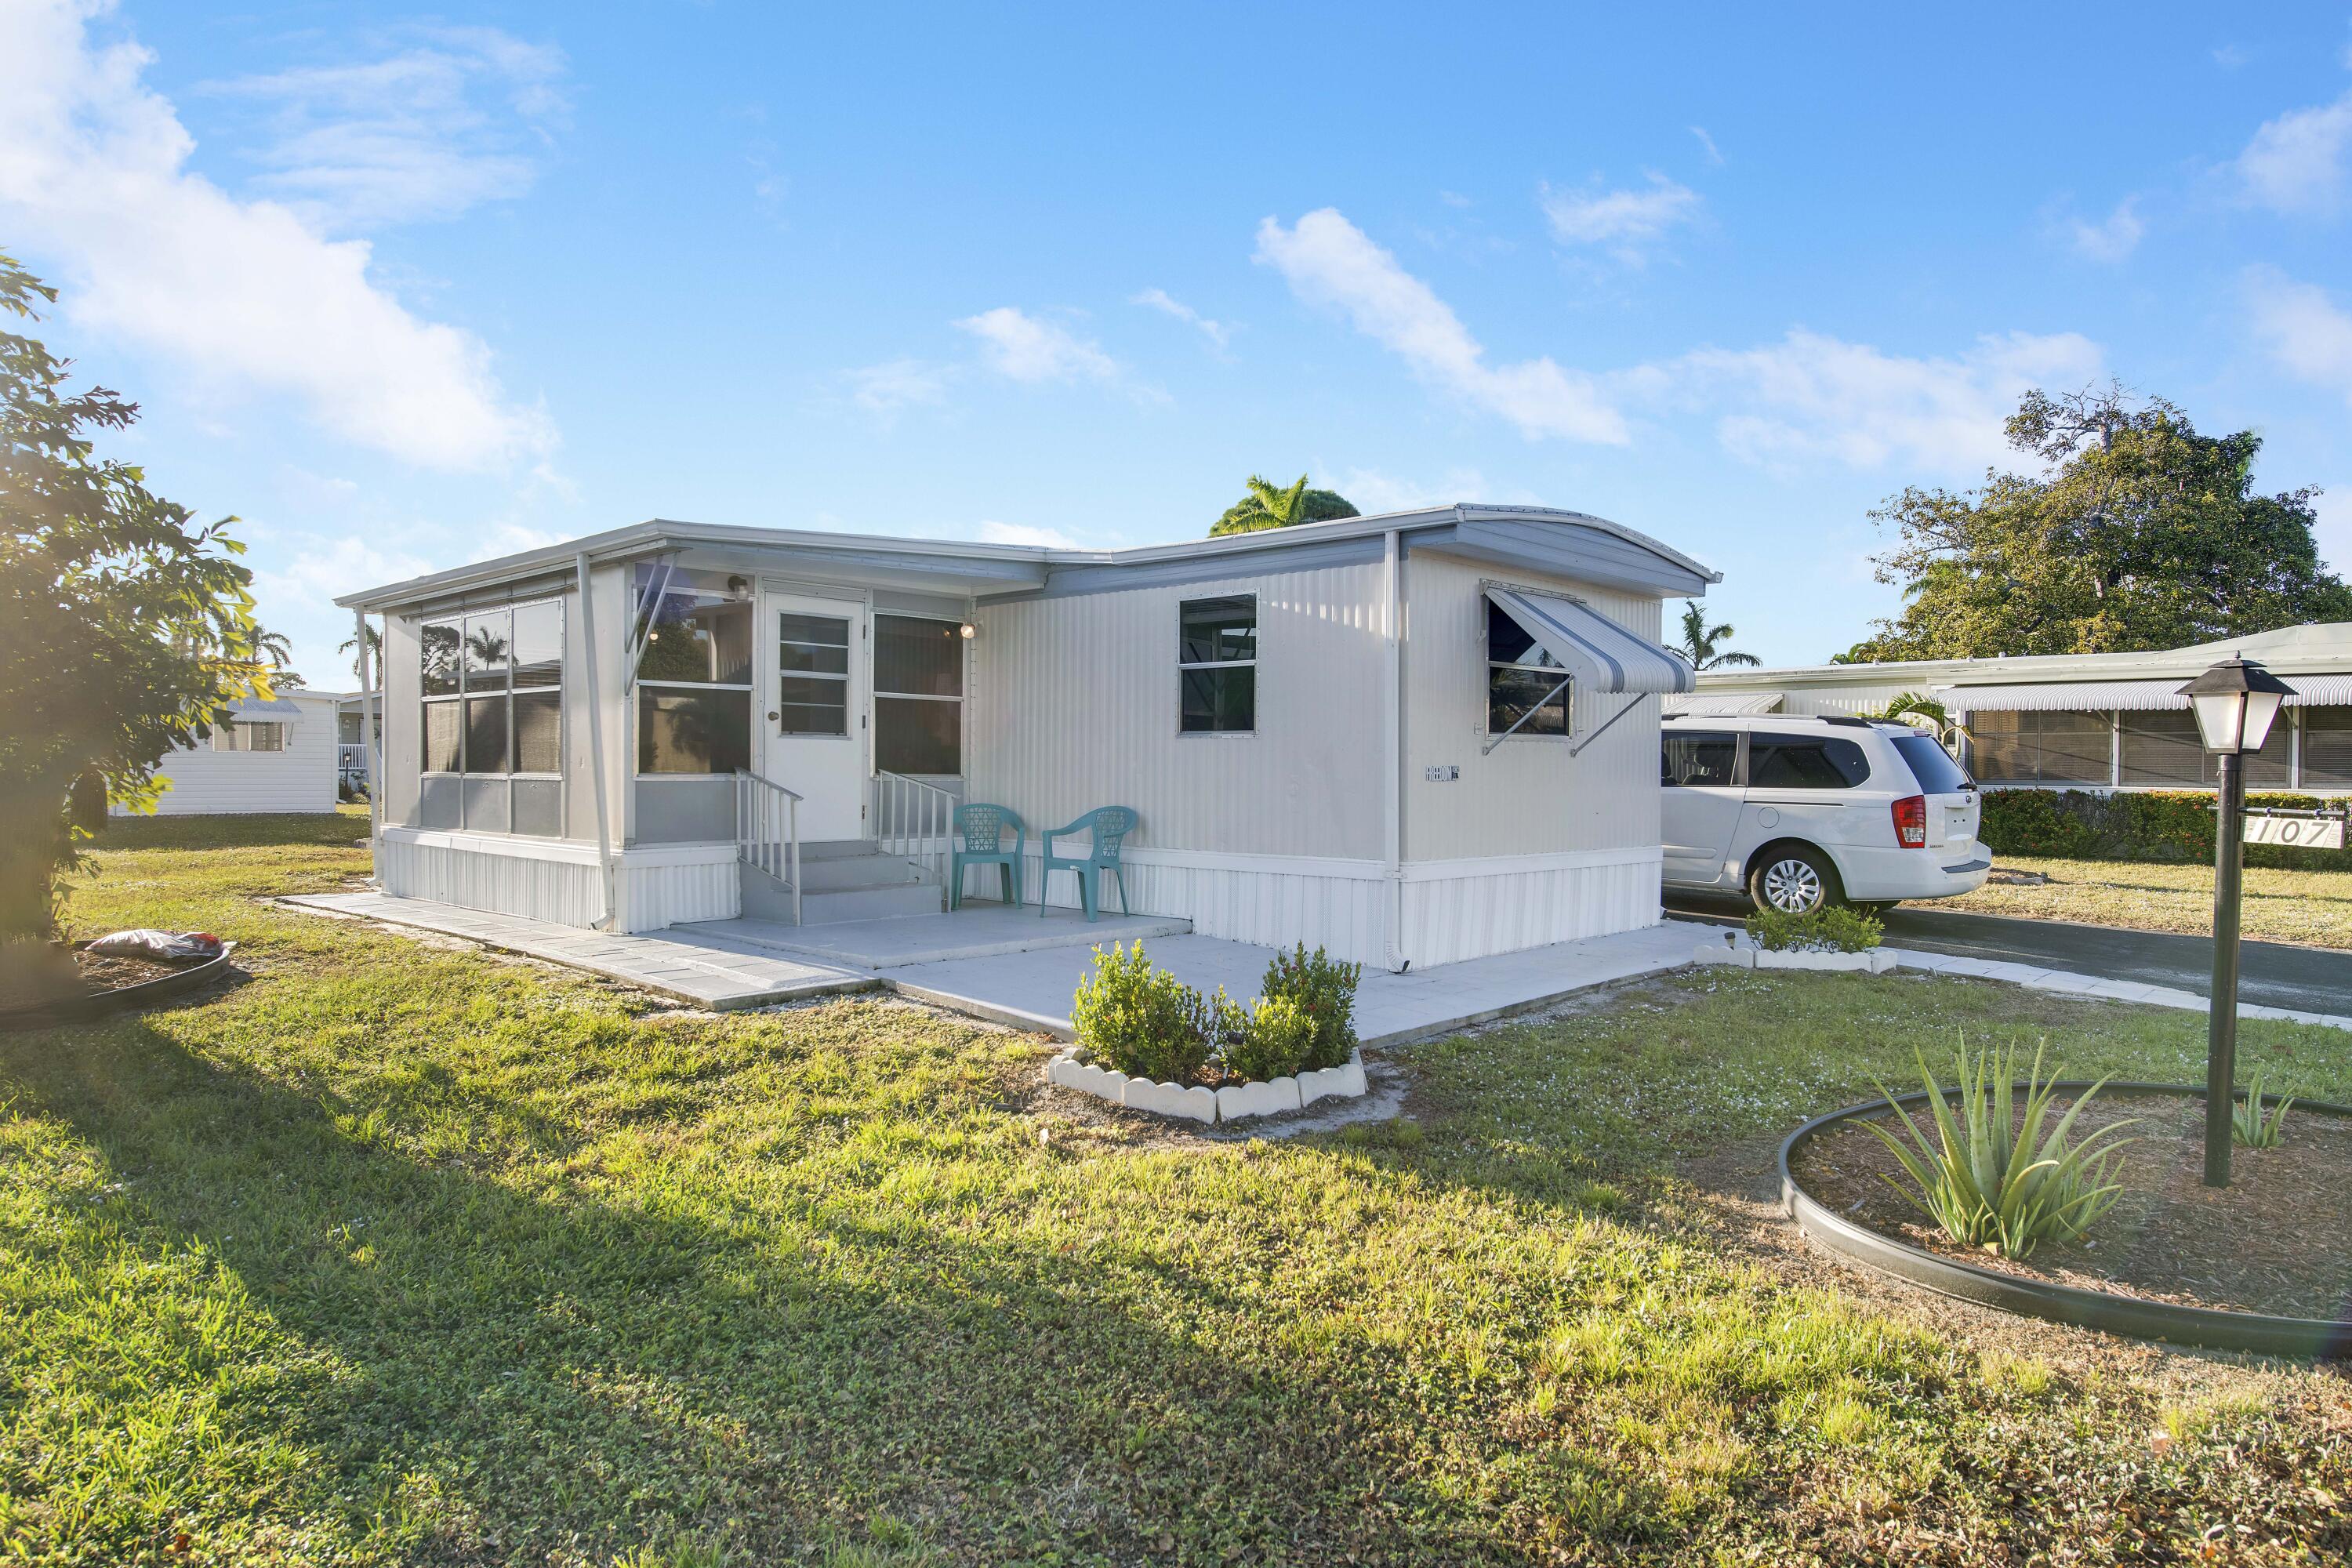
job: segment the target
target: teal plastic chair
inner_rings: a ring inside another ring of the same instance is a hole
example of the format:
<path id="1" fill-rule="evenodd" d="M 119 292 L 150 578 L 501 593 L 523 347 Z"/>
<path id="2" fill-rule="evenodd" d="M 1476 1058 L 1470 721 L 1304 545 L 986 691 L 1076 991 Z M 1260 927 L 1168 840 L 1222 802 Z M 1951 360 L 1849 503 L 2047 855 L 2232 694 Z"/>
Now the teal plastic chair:
<path id="1" fill-rule="evenodd" d="M 1046 893 L 1053 872 L 1066 869 L 1077 876 L 1082 905 L 1088 921 L 1097 919 L 1100 875 L 1108 870 L 1118 882 L 1123 915 L 1130 913 L 1120 858 L 1121 842 L 1140 820 L 1135 811 L 1119 805 L 1094 809 L 1065 826 L 1041 834 L 1040 919 L 1046 911 Z M 1089 834 L 1089 850 L 1084 858 L 1059 857 L 1055 854 L 1055 839 L 1075 835 L 1083 830 Z"/>
<path id="2" fill-rule="evenodd" d="M 1008 807 L 986 803 L 969 803 L 959 806 L 954 814 L 955 847 L 952 852 L 949 906 L 951 911 L 961 906 L 966 866 L 995 866 L 1000 871 L 1000 889 L 1007 904 L 1016 908 L 1020 903 L 1026 827 L 1021 817 Z M 1009 829 L 1013 836 L 1013 847 L 1008 851 L 1003 846 L 1003 834 Z"/>

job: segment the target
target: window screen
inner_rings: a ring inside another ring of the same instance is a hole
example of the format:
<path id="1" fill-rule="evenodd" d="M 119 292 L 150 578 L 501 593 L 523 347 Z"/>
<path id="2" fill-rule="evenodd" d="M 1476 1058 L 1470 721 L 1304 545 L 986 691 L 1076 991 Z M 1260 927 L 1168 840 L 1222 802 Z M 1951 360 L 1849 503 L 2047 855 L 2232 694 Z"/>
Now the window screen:
<path id="1" fill-rule="evenodd" d="M 1180 606 L 1180 728 L 1184 732 L 1249 732 L 1255 730 L 1255 680 L 1256 662 L 1255 596 L 1235 595 L 1183 602 Z"/>
<path id="2" fill-rule="evenodd" d="M 1489 600 L 1487 606 L 1487 731 L 1489 735 L 1565 736 L 1570 732 L 1570 688 L 1565 669 L 1507 613 Z"/>

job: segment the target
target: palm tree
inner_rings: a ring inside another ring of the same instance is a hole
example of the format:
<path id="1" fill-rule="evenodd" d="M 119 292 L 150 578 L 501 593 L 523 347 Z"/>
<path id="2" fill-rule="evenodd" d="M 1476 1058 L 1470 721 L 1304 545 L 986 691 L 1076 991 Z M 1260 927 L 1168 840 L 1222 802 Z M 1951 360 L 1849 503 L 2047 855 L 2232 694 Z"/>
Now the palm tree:
<path id="1" fill-rule="evenodd" d="M 381 668 L 382 644 L 381 635 L 373 624 L 364 625 L 364 637 L 367 651 L 377 666 Z M 362 639 L 355 636 L 344 640 L 338 647 L 337 654 L 352 657 L 354 677 L 362 674 L 358 652 Z"/>
<path id="2" fill-rule="evenodd" d="M 268 659 L 272 668 L 269 674 L 272 684 L 299 689 L 307 684 L 301 675 L 290 668 L 291 659 L 290 643 L 283 634 L 265 630 L 258 633 L 255 640 L 256 651 Z"/>
<path id="3" fill-rule="evenodd" d="M 1257 475 L 1247 480 L 1247 494 L 1222 515 L 1210 530 L 1212 536 L 1359 516 L 1359 510 L 1334 490 L 1308 489 L 1307 476 L 1302 475 L 1292 486 L 1279 489 Z"/>
<path id="4" fill-rule="evenodd" d="M 1696 600 L 1686 600 L 1682 615 L 1681 640 L 1674 649 L 1687 658 L 1696 670 L 1759 666 L 1761 660 L 1749 653 L 1721 648 L 1721 643 L 1736 635 L 1735 628 L 1727 624 L 1707 626 L 1701 605 Z"/>

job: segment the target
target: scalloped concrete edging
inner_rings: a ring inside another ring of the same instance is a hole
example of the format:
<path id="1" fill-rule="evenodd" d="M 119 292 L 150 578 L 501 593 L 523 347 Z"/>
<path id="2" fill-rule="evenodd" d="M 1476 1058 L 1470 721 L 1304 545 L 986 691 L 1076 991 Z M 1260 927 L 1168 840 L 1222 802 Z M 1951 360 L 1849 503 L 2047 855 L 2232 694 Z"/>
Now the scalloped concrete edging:
<path id="1" fill-rule="evenodd" d="M 1074 1089 L 1127 1108 L 1212 1124 L 1297 1111 L 1325 1099 L 1362 1097 L 1369 1088 L 1360 1048 L 1341 1067 L 1214 1089 L 1130 1077 L 1081 1059 L 1079 1047 L 1072 1046 L 1055 1055 L 1044 1072 L 1047 1084 Z"/>
<path id="2" fill-rule="evenodd" d="M 1807 1141 L 1843 1122 L 1887 1111 L 1891 1102 L 1879 1098 L 1807 1121 L 1784 1140 L 1778 1153 L 1784 1211 L 1806 1238 L 1835 1256 L 1948 1296 L 2023 1315 L 2127 1336 L 2209 1348 L 2286 1357 L 2326 1359 L 2352 1358 L 2352 1323 L 2183 1305 L 2005 1274 L 1927 1251 L 1852 1221 L 1807 1194 L 1792 1176 L 1790 1155 Z M 2202 1087 L 2142 1082 L 2107 1082 L 2099 1090 L 2107 1096 L 2205 1098 Z M 2296 1099 L 2294 1110 L 2352 1120 L 2352 1106 Z M 1926 1104 L 1925 1090 L 1896 1096 L 1893 1103 L 1907 1108 Z M 2053 1087 L 2077 1095 L 2094 1086 L 2089 1080 L 2064 1080 Z"/>
<path id="3" fill-rule="evenodd" d="M 1860 952 L 1780 950 L 1701 942 L 1694 954 L 1697 962 L 1762 970 L 1795 970 L 1886 973 L 1901 966 L 1896 952 L 1882 947 Z"/>

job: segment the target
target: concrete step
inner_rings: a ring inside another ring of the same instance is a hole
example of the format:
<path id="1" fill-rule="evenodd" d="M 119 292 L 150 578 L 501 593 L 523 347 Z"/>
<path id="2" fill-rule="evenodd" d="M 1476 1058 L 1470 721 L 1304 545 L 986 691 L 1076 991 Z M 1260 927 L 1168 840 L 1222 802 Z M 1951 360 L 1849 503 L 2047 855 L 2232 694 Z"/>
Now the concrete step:
<path id="1" fill-rule="evenodd" d="M 831 892 L 918 885 L 925 880 L 922 867 L 901 858 L 877 855 L 812 859 L 803 856 L 801 871 L 804 893 Z"/>
<path id="2" fill-rule="evenodd" d="M 802 900 L 802 924 L 814 925 L 937 913 L 941 910 L 941 891 L 936 885 L 919 885 L 870 888 L 851 890 L 803 893 Z"/>

